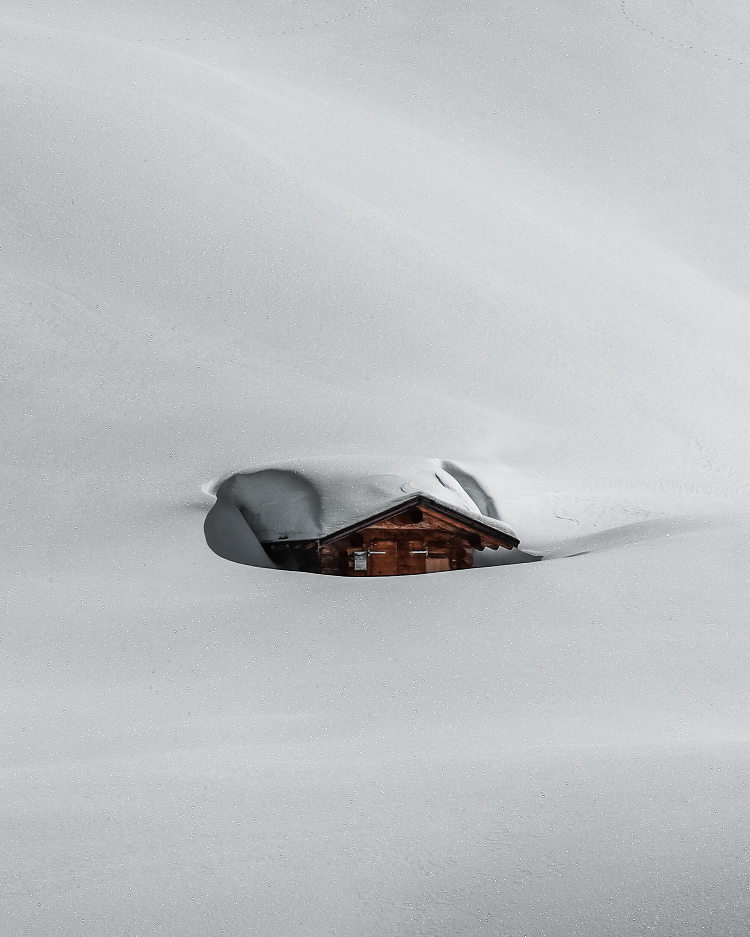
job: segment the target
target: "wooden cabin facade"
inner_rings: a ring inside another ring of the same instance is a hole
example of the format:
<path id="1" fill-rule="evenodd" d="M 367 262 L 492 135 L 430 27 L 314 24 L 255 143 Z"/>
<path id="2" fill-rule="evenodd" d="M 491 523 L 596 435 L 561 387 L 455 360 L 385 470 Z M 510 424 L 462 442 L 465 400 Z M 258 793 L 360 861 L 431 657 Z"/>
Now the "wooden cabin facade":
<path id="1" fill-rule="evenodd" d="M 504 533 L 474 517 L 436 503 L 424 496 L 417 496 L 390 509 L 317 540 L 297 541 L 281 540 L 262 544 L 269 557 L 281 568 L 341 576 L 358 577 L 408 575 L 472 568 L 474 550 L 505 548 L 509 550 L 518 546 L 519 541 L 509 533 Z"/>

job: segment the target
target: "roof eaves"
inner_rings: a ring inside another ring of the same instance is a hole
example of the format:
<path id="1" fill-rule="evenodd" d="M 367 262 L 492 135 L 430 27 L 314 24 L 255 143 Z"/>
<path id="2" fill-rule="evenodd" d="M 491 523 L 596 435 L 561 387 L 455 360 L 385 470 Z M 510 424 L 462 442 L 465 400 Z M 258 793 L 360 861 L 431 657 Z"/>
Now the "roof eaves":
<path id="1" fill-rule="evenodd" d="M 322 537 L 318 538 L 318 543 L 323 544 L 341 538 L 379 521 L 383 520 L 400 513 L 407 508 L 421 503 L 421 496 L 412 496 L 387 509 L 365 518 L 353 524 L 344 527 Z"/>
<path id="2" fill-rule="evenodd" d="M 517 547 L 520 542 L 518 538 L 507 532 L 494 527 L 478 519 L 471 514 L 464 513 L 425 496 L 419 496 L 419 503 L 427 505 L 441 512 L 449 517 L 451 517 L 473 526 L 479 532 L 483 532 L 495 539 L 508 542 Z"/>
<path id="3" fill-rule="evenodd" d="M 483 533 L 492 539 L 507 543 L 517 547 L 520 542 L 515 536 L 500 530 L 477 519 L 473 515 L 456 510 L 445 505 L 424 495 L 415 495 L 391 507 L 317 539 L 321 545 L 341 538 L 358 531 L 372 524 L 398 514 L 409 507 L 419 505 L 428 506 L 450 517 L 470 525 L 478 532 Z"/>

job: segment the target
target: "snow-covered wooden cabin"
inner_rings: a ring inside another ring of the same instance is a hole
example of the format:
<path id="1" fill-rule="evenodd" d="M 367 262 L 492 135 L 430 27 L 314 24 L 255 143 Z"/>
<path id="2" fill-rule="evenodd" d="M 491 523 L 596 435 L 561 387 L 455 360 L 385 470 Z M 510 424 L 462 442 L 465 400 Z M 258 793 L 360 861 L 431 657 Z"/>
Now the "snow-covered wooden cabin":
<path id="1" fill-rule="evenodd" d="M 205 522 L 207 544 L 220 556 L 245 564 L 350 577 L 406 575 L 464 569 L 473 566 L 474 551 L 512 549 L 520 543 L 514 532 L 497 515 L 495 504 L 472 477 L 457 467 L 425 460 L 392 463 L 361 460 L 320 459 L 235 473 L 216 485 L 216 502 Z"/>
<path id="2" fill-rule="evenodd" d="M 354 577 L 404 575 L 472 568 L 474 550 L 505 548 L 509 550 L 518 546 L 518 539 L 484 523 L 478 519 L 437 503 L 424 496 L 415 496 L 398 505 L 318 540 L 300 541 L 275 541 L 261 544 L 271 558 L 281 568 Z"/>

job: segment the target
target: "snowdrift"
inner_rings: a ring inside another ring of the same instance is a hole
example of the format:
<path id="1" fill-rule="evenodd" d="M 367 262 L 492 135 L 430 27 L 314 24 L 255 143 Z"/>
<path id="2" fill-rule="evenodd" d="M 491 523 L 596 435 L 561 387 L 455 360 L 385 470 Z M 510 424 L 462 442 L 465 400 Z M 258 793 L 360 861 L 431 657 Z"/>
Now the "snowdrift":
<path id="1" fill-rule="evenodd" d="M 330 458 L 299 460 L 289 464 L 237 472 L 210 485 L 207 491 L 216 493 L 216 503 L 207 515 L 204 528 L 207 541 L 212 550 L 224 558 L 251 565 L 267 567 L 273 566 L 259 544 L 266 541 L 319 539 L 397 505 L 415 495 L 424 494 L 437 503 L 476 515 L 490 526 L 515 537 L 513 530 L 496 516 L 485 516 L 456 478 L 442 467 L 439 461 L 365 458 L 353 459 Z M 491 497 L 482 490 L 480 483 L 467 472 L 454 467 L 466 485 L 488 506 L 496 509 Z"/>

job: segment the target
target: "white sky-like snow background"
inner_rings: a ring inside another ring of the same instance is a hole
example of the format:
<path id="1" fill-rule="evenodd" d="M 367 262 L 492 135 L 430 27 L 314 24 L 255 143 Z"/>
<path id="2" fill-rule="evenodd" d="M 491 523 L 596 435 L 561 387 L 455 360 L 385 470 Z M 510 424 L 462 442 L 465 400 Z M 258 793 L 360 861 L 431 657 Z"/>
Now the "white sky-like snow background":
<path id="1" fill-rule="evenodd" d="M 16 936 L 202 935 L 612 937 L 745 934 L 750 913 L 748 560 L 750 137 L 750 13 L 743 3 L 627 0 L 516 2 L 98 2 L 0 0 L 0 264 L 3 343 L 4 577 L 1 933 Z M 231 565 L 208 551 L 200 526 L 210 502 L 200 485 L 232 469 L 313 455 L 447 458 L 475 467 L 525 546 L 565 560 L 462 573 L 357 583 Z"/>

